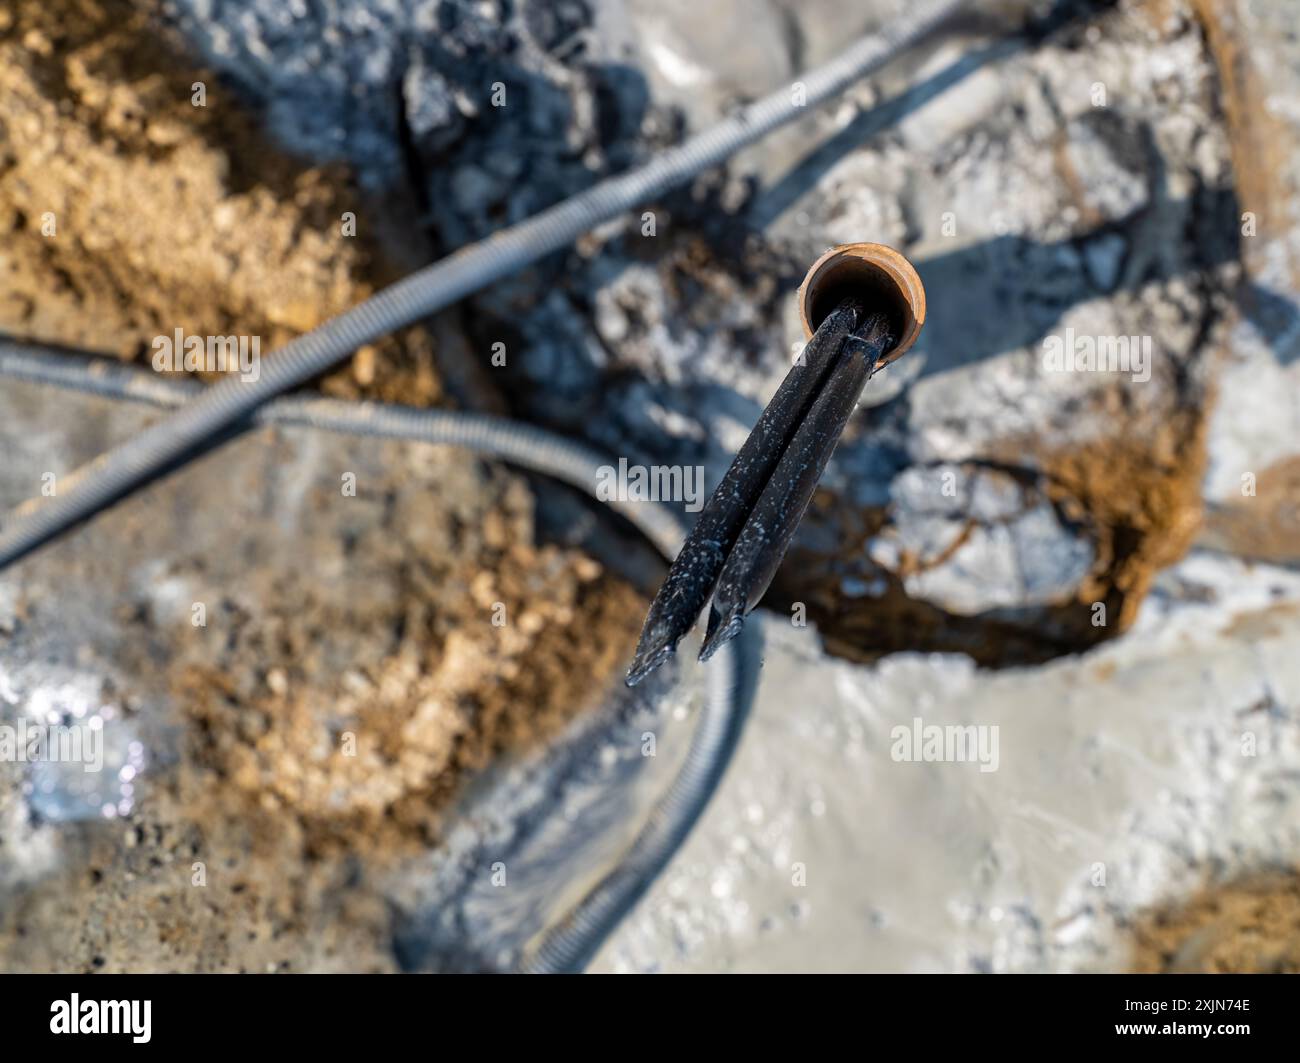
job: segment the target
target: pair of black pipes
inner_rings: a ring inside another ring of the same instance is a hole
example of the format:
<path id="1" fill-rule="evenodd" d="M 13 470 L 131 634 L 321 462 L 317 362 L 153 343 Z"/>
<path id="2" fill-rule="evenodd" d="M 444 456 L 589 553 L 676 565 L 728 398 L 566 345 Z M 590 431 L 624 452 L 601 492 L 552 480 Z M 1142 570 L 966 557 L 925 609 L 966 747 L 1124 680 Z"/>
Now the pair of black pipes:
<path id="1" fill-rule="evenodd" d="M 800 316 L 809 339 L 700 515 L 649 610 L 626 683 L 635 685 L 674 653 L 679 640 L 692 628 L 711 595 L 713 603 L 699 659 L 705 660 L 736 634 L 770 585 L 865 385 L 875 371 L 899 358 L 915 341 L 925 317 L 925 291 L 913 267 L 900 253 L 883 245 L 863 243 L 832 248 L 813 265 L 798 293 Z"/>

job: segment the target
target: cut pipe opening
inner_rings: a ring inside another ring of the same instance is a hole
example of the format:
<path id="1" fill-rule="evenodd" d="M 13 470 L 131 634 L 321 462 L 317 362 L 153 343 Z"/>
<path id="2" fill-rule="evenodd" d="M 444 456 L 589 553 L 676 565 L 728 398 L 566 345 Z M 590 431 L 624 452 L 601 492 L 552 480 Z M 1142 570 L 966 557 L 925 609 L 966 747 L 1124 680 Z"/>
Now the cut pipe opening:
<path id="1" fill-rule="evenodd" d="M 845 298 L 856 297 L 868 310 L 887 314 L 892 334 L 899 338 L 881 360 L 880 366 L 889 365 L 909 349 L 919 334 L 925 318 L 925 292 L 919 277 L 911 263 L 897 251 L 884 245 L 869 243 L 839 245 L 829 250 L 813 264 L 799 290 L 798 303 L 801 321 L 808 339 L 823 321 Z"/>

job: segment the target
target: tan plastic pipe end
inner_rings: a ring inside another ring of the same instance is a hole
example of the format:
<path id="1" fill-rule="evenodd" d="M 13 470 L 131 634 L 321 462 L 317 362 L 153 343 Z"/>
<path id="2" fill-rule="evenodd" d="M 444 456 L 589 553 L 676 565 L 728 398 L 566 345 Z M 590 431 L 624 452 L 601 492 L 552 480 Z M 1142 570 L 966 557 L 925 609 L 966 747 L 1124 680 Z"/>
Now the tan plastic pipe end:
<path id="1" fill-rule="evenodd" d="M 889 315 L 893 332 L 902 338 L 880 361 L 882 367 L 898 359 L 913 345 L 925 321 L 926 303 L 924 287 L 913 265 L 895 249 L 877 243 L 854 243 L 833 247 L 815 261 L 797 293 L 799 313 L 806 338 L 810 339 L 821 322 L 844 298 L 854 295 L 861 297 L 869 309 L 883 311 Z"/>

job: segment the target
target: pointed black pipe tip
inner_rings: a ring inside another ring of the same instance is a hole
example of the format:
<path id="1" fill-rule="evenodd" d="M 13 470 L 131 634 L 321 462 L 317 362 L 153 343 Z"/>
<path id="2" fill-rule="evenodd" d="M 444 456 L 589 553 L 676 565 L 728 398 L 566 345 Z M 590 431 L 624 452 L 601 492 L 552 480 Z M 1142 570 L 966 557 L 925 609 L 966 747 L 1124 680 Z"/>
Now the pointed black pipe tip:
<path id="1" fill-rule="evenodd" d="M 676 640 L 665 644 L 653 646 L 643 651 L 639 649 L 625 677 L 625 683 L 628 688 L 634 687 L 676 653 Z"/>
<path id="2" fill-rule="evenodd" d="M 709 660 L 722 646 L 736 637 L 743 628 L 745 617 L 742 611 L 733 612 L 724 620 L 716 610 L 711 610 L 708 631 L 697 658 L 702 662 Z"/>

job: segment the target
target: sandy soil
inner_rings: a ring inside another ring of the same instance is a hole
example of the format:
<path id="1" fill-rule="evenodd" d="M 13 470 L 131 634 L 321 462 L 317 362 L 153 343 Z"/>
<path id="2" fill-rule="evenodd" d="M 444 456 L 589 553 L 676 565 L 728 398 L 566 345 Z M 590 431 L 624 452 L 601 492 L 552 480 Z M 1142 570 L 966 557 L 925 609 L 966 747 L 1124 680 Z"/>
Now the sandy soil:
<path id="1" fill-rule="evenodd" d="M 182 328 L 191 335 L 258 335 L 264 353 L 359 301 L 398 274 L 394 242 L 381 254 L 378 236 L 386 224 L 378 205 L 362 202 L 345 170 L 305 166 L 271 144 L 213 73 L 192 62 L 153 20 L 153 3 L 128 0 L 71 0 L 57 5 L 22 0 L 0 12 L 0 91 L 5 103 L 0 148 L 0 230 L 6 249 L 0 268 L 0 331 L 146 362 L 152 338 Z M 426 330 L 416 328 L 355 355 L 348 370 L 333 374 L 325 390 L 421 404 L 436 403 L 442 393 Z M 346 211 L 358 216 L 354 235 L 344 235 Z M 205 104 L 193 103 L 200 82 Z"/>
<path id="2" fill-rule="evenodd" d="M 1300 973 L 1300 876 L 1276 873 L 1205 890 L 1183 902 L 1147 913 L 1134 930 L 1134 970 L 1139 973 Z"/>

